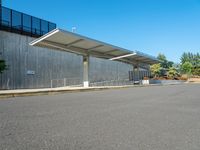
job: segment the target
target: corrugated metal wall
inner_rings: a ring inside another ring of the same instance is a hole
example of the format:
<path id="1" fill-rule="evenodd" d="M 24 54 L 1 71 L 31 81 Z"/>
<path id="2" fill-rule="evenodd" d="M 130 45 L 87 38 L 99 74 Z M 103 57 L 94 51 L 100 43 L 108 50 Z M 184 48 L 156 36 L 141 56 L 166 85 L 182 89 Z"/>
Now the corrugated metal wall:
<path id="1" fill-rule="evenodd" d="M 0 88 L 3 89 L 34 88 L 38 88 L 51 87 L 51 80 L 56 79 L 73 78 L 69 80 L 75 80 L 79 79 L 82 84 L 82 75 L 83 71 L 82 60 L 82 56 L 62 51 L 57 51 L 49 49 L 29 46 L 30 41 L 34 40 L 34 38 L 27 36 L 22 35 L 8 32 L 0 31 L 0 58 L 5 59 L 9 69 L 0 75 Z M 91 82 L 95 82 L 109 80 L 130 78 L 128 72 L 134 68 L 130 65 L 124 63 L 111 61 L 103 59 L 96 58 L 90 57 L 90 69 L 89 76 Z M 31 70 L 33 74 L 31 76 Z"/>
<path id="2" fill-rule="evenodd" d="M 21 35 L 7 32 L 0 31 L 0 48 L 1 58 L 5 59 L 8 66 L 8 70 L 4 72 L 1 76 L 1 88 L 5 88 L 9 87 L 10 89 L 23 88 L 37 88 L 50 87 L 51 79 L 69 78 L 73 77 L 82 78 L 82 57 L 74 54 L 58 51 L 48 49 L 29 46 L 29 42 L 33 40 L 33 38 L 26 36 Z M 35 75 L 28 75 L 27 73 L 28 69 L 30 71 L 35 71 Z"/>
<path id="3" fill-rule="evenodd" d="M 94 82 L 107 81 L 114 80 L 129 79 L 129 71 L 133 69 L 133 67 L 131 65 L 124 63 L 116 61 L 112 61 L 98 58 L 91 57 L 90 60 L 90 70 L 89 74 L 90 82 Z"/>

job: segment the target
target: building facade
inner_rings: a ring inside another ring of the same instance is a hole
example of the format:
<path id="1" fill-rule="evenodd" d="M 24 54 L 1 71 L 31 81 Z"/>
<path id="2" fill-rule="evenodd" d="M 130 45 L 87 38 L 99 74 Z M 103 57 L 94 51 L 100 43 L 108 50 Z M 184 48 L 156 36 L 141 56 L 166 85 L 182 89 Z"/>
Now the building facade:
<path id="1" fill-rule="evenodd" d="M 83 82 L 83 57 L 79 55 L 61 50 L 57 50 L 49 48 L 35 47 L 29 45 L 30 42 L 56 28 L 56 24 L 7 8 L 1 6 L 0 13 L 1 11 L 0 20 L 0 59 L 4 59 L 6 61 L 7 69 L 0 76 L 0 89 L 15 89 L 38 88 L 45 88 L 65 86 L 81 86 Z M 91 85 L 96 85 L 113 81 L 118 81 L 122 82 L 130 80 L 130 72 L 133 71 L 133 65 L 126 63 L 117 61 L 113 61 L 106 59 L 91 57 L 89 59 L 90 63 L 89 68 L 89 76 Z M 142 74 L 141 79 L 143 76 L 147 76 L 150 74 Z"/>

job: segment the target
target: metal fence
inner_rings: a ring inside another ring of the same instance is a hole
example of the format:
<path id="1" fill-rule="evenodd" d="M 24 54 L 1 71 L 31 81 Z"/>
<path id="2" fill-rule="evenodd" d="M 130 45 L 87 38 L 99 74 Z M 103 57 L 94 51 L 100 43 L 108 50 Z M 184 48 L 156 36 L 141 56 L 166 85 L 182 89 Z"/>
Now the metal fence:
<path id="1" fill-rule="evenodd" d="M 92 87 L 97 86 L 120 86 L 129 85 L 138 84 L 142 84 L 142 81 L 144 78 L 145 77 L 149 78 L 151 75 L 150 71 L 140 70 L 139 72 L 135 71 L 129 71 L 129 77 L 127 78 L 126 76 L 110 80 L 104 80 L 94 81 L 90 82 L 90 86 Z M 52 79 L 51 82 L 51 88 L 61 87 L 72 86 L 70 87 L 79 86 L 83 86 L 83 80 L 79 78 L 64 78 L 62 79 Z"/>
<path id="2" fill-rule="evenodd" d="M 120 86 L 129 85 L 133 85 L 134 83 L 134 81 L 130 81 L 129 79 L 116 79 L 116 80 L 102 81 L 98 82 L 94 82 L 90 83 L 91 88 L 92 87 L 97 86 Z"/>
<path id="3" fill-rule="evenodd" d="M 149 71 L 143 70 L 138 71 L 140 72 L 134 71 L 129 71 L 129 79 L 132 81 L 137 81 L 145 79 L 143 78 L 145 77 L 150 78 L 151 76 L 151 72 Z"/>
<path id="4" fill-rule="evenodd" d="M 82 79 L 78 78 L 64 78 L 62 79 L 52 79 L 51 82 L 51 88 L 62 87 L 68 87 L 66 86 L 76 87 L 83 86 Z"/>
<path id="5" fill-rule="evenodd" d="M 51 83 L 50 87 L 52 88 L 63 87 L 79 87 L 83 86 L 83 82 L 82 79 L 78 78 L 65 78 L 61 79 L 53 79 L 52 78 Z M 90 82 L 90 86 L 92 87 L 97 86 L 118 86 L 129 85 L 133 85 L 134 83 L 134 81 L 130 81 L 130 79 L 113 79 L 115 80 L 100 81 L 94 82 Z"/>
<path id="6" fill-rule="evenodd" d="M 12 32 L 18 33 L 35 37 L 39 37 L 51 31 L 56 28 L 56 24 L 54 23 L 49 22 L 32 16 L 16 11 L 2 6 L 1 8 L 0 6 L 0 29 Z"/>

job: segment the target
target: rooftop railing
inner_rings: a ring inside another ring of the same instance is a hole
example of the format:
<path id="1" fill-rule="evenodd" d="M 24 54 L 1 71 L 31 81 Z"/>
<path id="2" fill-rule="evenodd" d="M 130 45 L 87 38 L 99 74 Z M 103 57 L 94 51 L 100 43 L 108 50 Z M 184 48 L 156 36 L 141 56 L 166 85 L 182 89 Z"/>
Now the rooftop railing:
<path id="1" fill-rule="evenodd" d="M 0 30 L 4 30 L 12 32 L 18 33 L 35 37 L 39 37 L 51 31 L 56 28 L 56 24 L 51 22 L 40 19 L 26 14 L 13 10 L 2 6 L 1 8 L 0 6 Z"/>

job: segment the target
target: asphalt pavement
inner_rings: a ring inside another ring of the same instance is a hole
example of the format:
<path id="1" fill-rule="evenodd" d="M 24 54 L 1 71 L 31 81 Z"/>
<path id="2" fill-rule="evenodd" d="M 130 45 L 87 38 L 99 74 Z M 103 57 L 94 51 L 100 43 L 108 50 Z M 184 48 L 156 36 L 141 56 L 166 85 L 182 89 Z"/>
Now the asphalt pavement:
<path id="1" fill-rule="evenodd" d="M 143 87 L 138 87 L 119 89 L 98 91 L 94 91 L 41 96 L 20 97 L 4 99 L 0 99 L 0 150 L 200 150 L 200 84 L 183 84 L 181 85 L 153 86 Z"/>

